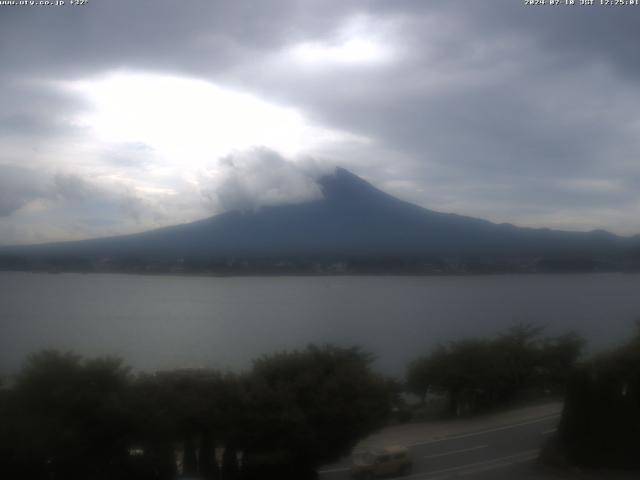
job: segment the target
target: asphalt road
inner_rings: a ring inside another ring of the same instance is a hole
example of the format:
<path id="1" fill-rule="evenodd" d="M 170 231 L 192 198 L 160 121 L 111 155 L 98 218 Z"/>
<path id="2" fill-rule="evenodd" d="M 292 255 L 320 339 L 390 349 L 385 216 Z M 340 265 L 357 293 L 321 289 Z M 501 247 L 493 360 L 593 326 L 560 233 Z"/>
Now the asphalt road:
<path id="1" fill-rule="evenodd" d="M 414 466 L 412 474 L 401 478 L 415 480 L 437 480 L 458 477 L 487 480 L 532 480 L 547 477 L 536 465 L 535 460 L 543 443 L 555 431 L 560 415 L 553 415 L 510 425 L 405 446 L 409 447 Z M 349 460 L 320 470 L 320 480 L 342 480 L 350 478 L 348 469 Z"/>

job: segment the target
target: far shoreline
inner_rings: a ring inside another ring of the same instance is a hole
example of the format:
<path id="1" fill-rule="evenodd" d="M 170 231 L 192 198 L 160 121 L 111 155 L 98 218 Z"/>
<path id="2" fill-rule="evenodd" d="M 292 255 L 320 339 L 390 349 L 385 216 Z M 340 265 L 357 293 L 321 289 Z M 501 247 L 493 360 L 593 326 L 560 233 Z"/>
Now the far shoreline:
<path id="1" fill-rule="evenodd" d="M 262 273 L 258 272 L 236 273 L 201 273 L 197 272 L 189 273 L 182 272 L 160 271 L 149 272 L 145 271 L 85 271 L 63 270 L 57 271 L 35 270 L 0 270 L 0 274 L 7 273 L 37 274 L 54 276 L 66 274 L 83 275 L 119 275 L 153 277 L 219 278 L 286 278 L 290 277 L 305 278 L 348 278 L 377 277 L 381 278 L 430 277 L 446 278 L 455 277 L 487 277 L 510 276 L 556 276 L 611 275 L 615 274 L 622 275 L 639 275 L 640 271 L 611 270 L 607 271 L 573 271 L 557 272 L 535 271 L 510 271 L 467 273 L 460 272 L 442 273 L 381 272 L 372 273 L 368 272 L 324 273 L 300 272 Z"/>

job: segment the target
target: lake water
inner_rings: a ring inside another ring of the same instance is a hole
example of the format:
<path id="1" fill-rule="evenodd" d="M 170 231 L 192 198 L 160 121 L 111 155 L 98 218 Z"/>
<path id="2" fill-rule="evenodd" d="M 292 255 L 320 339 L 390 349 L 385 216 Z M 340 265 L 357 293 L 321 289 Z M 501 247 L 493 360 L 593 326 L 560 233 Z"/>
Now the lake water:
<path id="1" fill-rule="evenodd" d="M 640 276 L 619 274 L 573 275 L 521 275 L 418 277 L 235 277 L 230 278 L 103 274 L 42 274 L 1 272 L 0 277 L 0 373 L 15 372 L 29 353 L 44 348 L 70 349 L 85 355 L 121 355 L 133 368 L 146 369 L 207 366 L 225 369 L 240 369 L 250 366 L 251 360 L 264 353 L 304 346 L 310 342 L 361 346 L 377 355 L 376 367 L 385 373 L 401 375 L 409 361 L 441 342 L 477 335 L 491 335 L 517 322 L 532 322 L 546 325 L 549 335 L 575 329 L 588 339 L 591 350 L 604 349 L 628 338 L 640 313 Z"/>

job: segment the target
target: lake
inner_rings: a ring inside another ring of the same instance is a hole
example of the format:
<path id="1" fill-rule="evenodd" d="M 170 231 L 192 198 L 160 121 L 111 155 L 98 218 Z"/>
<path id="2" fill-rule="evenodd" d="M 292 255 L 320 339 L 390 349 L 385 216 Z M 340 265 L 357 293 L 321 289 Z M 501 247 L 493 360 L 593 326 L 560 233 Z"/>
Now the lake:
<path id="1" fill-rule="evenodd" d="M 550 335 L 575 330 L 587 338 L 591 351 L 603 349 L 625 340 L 634 332 L 634 320 L 640 317 L 640 276 L 623 274 L 450 276 L 403 277 L 225 277 L 147 276 L 112 274 L 45 274 L 0 272 L 0 373 L 16 372 L 28 354 L 43 348 L 67 349 L 91 356 L 109 354 L 121 356 L 134 368 L 146 370 L 181 367 L 212 367 L 237 370 L 250 366 L 253 358 L 266 353 L 305 346 L 308 342 L 359 345 L 377 355 L 376 368 L 388 374 L 402 375 L 408 362 L 438 344 L 462 337 L 493 334 L 517 322 L 532 322 L 545 325 Z"/>

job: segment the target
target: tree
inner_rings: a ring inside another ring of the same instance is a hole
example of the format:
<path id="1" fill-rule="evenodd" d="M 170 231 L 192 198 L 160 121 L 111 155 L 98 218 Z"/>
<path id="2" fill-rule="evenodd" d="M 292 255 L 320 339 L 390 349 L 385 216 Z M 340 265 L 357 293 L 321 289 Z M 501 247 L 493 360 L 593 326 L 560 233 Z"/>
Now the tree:
<path id="1" fill-rule="evenodd" d="M 248 383 L 250 397 L 245 442 L 248 469 L 258 476 L 268 474 L 284 478 L 314 478 L 316 469 L 321 464 L 336 460 L 350 451 L 358 440 L 381 426 L 389 414 L 391 398 L 384 379 L 374 374 L 370 368 L 372 357 L 357 348 L 320 347 L 310 346 L 306 350 L 281 353 L 264 357 L 256 361 Z"/>
<path id="2" fill-rule="evenodd" d="M 544 338 L 540 347 L 539 381 L 549 392 L 558 393 L 564 393 L 567 384 L 574 367 L 580 358 L 586 342 L 582 337 L 575 333 L 571 332 L 557 337 Z"/>
<path id="3" fill-rule="evenodd" d="M 445 392 L 449 400 L 449 411 L 453 416 L 496 407 L 513 401 L 518 394 L 530 388 L 540 387 L 544 390 L 560 390 L 568 374 L 581 353 L 584 342 L 576 334 L 567 334 L 559 337 L 541 338 L 542 328 L 527 324 L 518 324 L 492 339 L 467 339 L 451 342 L 445 346 L 441 345 L 428 355 L 419 358 L 410 364 L 407 372 L 406 383 L 408 389 L 423 398 L 429 390 Z"/>
<path id="4" fill-rule="evenodd" d="M 216 445 L 224 446 L 234 442 L 235 431 L 240 425 L 244 407 L 239 379 L 233 375 L 224 375 L 214 370 L 204 369 L 184 369 L 156 373 L 152 375 L 142 375 L 136 383 L 142 394 L 141 398 L 153 398 L 153 405 L 148 405 L 145 415 L 152 415 L 146 423 L 149 432 L 146 436 L 146 444 L 149 449 L 160 438 L 164 438 L 164 444 L 178 443 L 182 446 L 183 456 L 183 473 L 190 475 L 200 474 L 208 479 L 218 478 L 220 466 L 216 464 L 215 453 Z"/>
<path id="5" fill-rule="evenodd" d="M 7 414 L 11 417 L 15 459 L 12 467 L 20 474 L 30 478 L 63 478 L 67 479 L 126 478 L 128 454 L 130 417 L 125 402 L 129 380 L 129 372 L 119 359 L 105 358 L 83 361 L 79 356 L 51 351 L 44 351 L 30 357 L 18 376 L 12 392 Z"/>
<path id="6" fill-rule="evenodd" d="M 434 382 L 434 374 L 432 371 L 432 366 L 431 357 L 427 356 L 423 356 L 412 361 L 407 369 L 406 380 L 405 384 L 407 391 L 416 395 L 420 398 L 421 406 L 425 405 L 427 393 Z"/>
<path id="7" fill-rule="evenodd" d="M 543 331 L 542 327 L 524 323 L 520 323 L 511 327 L 505 332 L 499 335 L 497 339 L 493 341 L 491 346 L 497 356 L 496 363 L 498 378 L 496 388 L 496 396 L 495 401 L 499 403 L 506 403 L 512 400 L 516 394 L 532 384 L 541 361 L 540 342 L 540 336 Z"/>
<path id="8" fill-rule="evenodd" d="M 609 353 L 603 354 L 586 363 L 571 375 L 566 395 L 564 408 L 558 431 L 558 441 L 572 463 L 590 466 L 640 469 L 640 390 L 640 327 L 635 337 L 625 345 Z"/>

